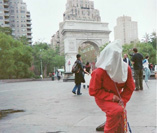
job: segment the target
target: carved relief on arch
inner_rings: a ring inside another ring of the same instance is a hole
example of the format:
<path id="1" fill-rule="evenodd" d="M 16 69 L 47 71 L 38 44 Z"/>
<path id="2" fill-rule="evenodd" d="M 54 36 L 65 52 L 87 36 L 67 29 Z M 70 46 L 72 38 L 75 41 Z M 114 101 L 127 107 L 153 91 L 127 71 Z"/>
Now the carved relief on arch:
<path id="1" fill-rule="evenodd" d="M 73 41 L 69 41 L 69 51 L 75 51 L 76 50 L 75 43 Z"/>
<path id="2" fill-rule="evenodd" d="M 74 26 L 74 22 L 70 22 L 69 21 L 68 26 Z"/>

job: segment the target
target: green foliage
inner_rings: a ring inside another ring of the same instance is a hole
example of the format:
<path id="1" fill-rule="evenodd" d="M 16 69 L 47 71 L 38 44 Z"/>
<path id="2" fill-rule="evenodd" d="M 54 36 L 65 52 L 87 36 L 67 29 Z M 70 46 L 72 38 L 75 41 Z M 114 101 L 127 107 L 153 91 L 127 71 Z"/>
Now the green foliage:
<path id="1" fill-rule="evenodd" d="M 29 45 L 29 44 L 28 40 L 26 36 L 22 36 L 18 38 L 18 41 L 22 42 L 24 45 Z"/>
<path id="2" fill-rule="evenodd" d="M 157 49 L 156 48 L 157 42 L 157 37 L 156 32 L 153 32 L 150 37 L 151 39 L 150 43 L 152 44 L 153 48 Z"/>
<path id="3" fill-rule="evenodd" d="M 100 53 L 109 43 L 107 43 L 105 44 L 99 48 Z"/>
<path id="4" fill-rule="evenodd" d="M 143 42 L 148 43 L 150 43 L 153 47 L 154 48 L 156 49 L 157 42 L 157 38 L 155 30 L 154 32 L 153 32 L 150 34 L 147 33 L 144 35 Z"/>
<path id="5" fill-rule="evenodd" d="M 133 54 L 132 48 L 133 49 L 135 44 L 127 44 L 122 46 L 123 48 L 123 55 L 126 54 L 127 54 L 130 59 L 131 59 L 131 56 L 129 56 Z"/>
<path id="6" fill-rule="evenodd" d="M 156 57 L 155 59 L 156 55 L 156 51 L 151 44 L 152 43 L 139 43 L 135 44 L 123 45 L 123 54 L 128 54 L 129 58 L 131 59 L 130 53 L 131 54 L 134 52 L 132 50 L 135 46 L 137 48 L 139 53 L 141 53 L 144 57 L 148 55 L 149 57 L 149 62 L 155 64 L 156 64 Z"/>
<path id="7" fill-rule="evenodd" d="M 1 79 L 14 78 L 26 78 L 31 76 L 29 75 L 33 75 L 32 74 L 29 69 L 31 67 L 32 57 L 32 53 L 31 55 L 32 50 L 31 47 L 25 46 L 19 41 L 18 41 L 14 39 L 10 36 L 7 35 L 3 33 L 0 33 L 0 60 L 1 58 L 0 65 L 0 77 Z"/>
<path id="8" fill-rule="evenodd" d="M 149 58 L 149 62 L 155 64 L 156 64 L 156 57 L 155 59 L 156 55 L 156 52 L 152 45 L 150 44 L 152 43 L 139 43 L 137 46 L 138 50 L 139 48 L 139 53 L 142 53 L 144 57 L 145 58 L 148 54 Z"/>
<path id="9" fill-rule="evenodd" d="M 1 27 L 0 25 L 0 32 L 4 33 L 8 35 L 11 35 L 12 33 L 12 29 L 8 27 Z"/>
<path id="10" fill-rule="evenodd" d="M 65 57 L 60 55 L 57 55 L 53 58 L 54 62 L 54 66 L 58 68 L 62 68 L 60 67 L 64 66 L 65 62 Z"/>
<path id="11" fill-rule="evenodd" d="M 33 45 L 33 55 L 34 59 L 33 64 L 35 67 L 35 73 L 36 75 L 40 75 L 41 73 L 45 75 L 44 76 L 45 78 L 48 74 L 48 73 L 53 71 L 54 69 L 54 67 L 60 68 L 64 66 L 65 62 L 65 57 L 60 55 L 59 54 L 58 49 L 55 50 L 49 47 L 49 45 L 45 43 L 35 43 L 37 44 Z M 42 63 L 42 73 L 41 70 L 41 61 Z"/>
<path id="12" fill-rule="evenodd" d="M 126 54 L 128 54 L 128 56 L 131 60 L 132 57 L 129 55 L 133 54 L 133 53 L 132 49 L 136 47 L 137 48 L 139 53 L 141 53 L 144 57 L 145 58 L 148 54 L 149 58 L 149 62 L 153 64 L 156 64 L 157 63 L 157 59 L 156 54 L 157 53 L 156 46 L 156 40 L 157 38 L 155 33 L 152 33 L 151 41 L 150 41 L 146 43 L 139 43 L 141 42 L 134 44 L 127 44 L 122 46 L 123 48 L 123 55 Z M 100 48 L 100 52 L 108 45 L 106 44 L 101 47 Z"/>

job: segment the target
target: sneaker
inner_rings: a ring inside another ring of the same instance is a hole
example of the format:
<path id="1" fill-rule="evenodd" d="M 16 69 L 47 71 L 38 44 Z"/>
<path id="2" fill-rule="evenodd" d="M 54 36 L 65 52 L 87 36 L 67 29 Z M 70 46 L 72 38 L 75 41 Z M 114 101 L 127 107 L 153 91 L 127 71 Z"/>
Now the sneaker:
<path id="1" fill-rule="evenodd" d="M 77 93 L 72 91 L 73 94 L 75 94 Z"/>
<path id="2" fill-rule="evenodd" d="M 78 95 L 82 95 L 82 93 L 78 93 L 80 94 L 76 94 Z"/>

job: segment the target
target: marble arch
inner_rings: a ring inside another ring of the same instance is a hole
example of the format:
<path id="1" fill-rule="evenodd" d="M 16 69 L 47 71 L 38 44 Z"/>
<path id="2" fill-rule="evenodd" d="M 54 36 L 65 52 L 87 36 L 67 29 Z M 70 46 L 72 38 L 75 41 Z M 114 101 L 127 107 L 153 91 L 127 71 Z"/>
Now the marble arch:
<path id="1" fill-rule="evenodd" d="M 62 35 L 62 44 L 64 47 L 65 61 L 66 59 L 65 66 L 65 71 L 67 72 L 71 72 L 72 66 L 74 63 L 76 59 L 76 56 L 78 52 L 78 48 L 84 43 L 88 43 L 92 45 L 95 49 L 97 52 L 98 55 L 99 53 L 99 47 L 100 47 L 106 43 L 109 42 L 109 36 L 110 32 L 108 28 L 108 23 L 97 22 L 85 21 L 64 21 L 64 22 L 60 24 L 60 32 Z"/>

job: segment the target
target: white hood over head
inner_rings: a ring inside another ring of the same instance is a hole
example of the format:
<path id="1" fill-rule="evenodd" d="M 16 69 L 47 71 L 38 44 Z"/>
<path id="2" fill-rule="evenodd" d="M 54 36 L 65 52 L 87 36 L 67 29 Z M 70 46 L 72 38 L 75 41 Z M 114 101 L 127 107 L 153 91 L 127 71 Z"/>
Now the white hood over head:
<path id="1" fill-rule="evenodd" d="M 100 55 L 97 60 L 96 65 L 97 68 L 101 68 L 107 71 L 108 74 L 113 81 L 118 83 L 122 83 L 126 82 L 128 73 L 128 64 L 123 61 L 122 54 L 122 46 L 120 40 L 117 40 L 107 45 L 100 54 Z"/>

